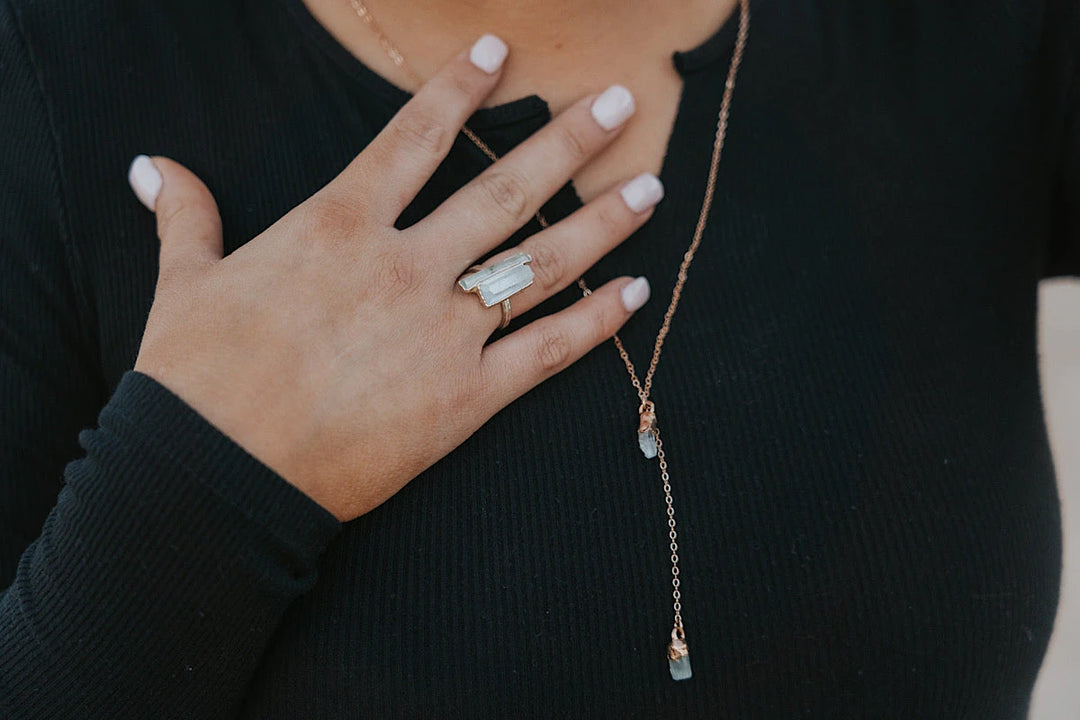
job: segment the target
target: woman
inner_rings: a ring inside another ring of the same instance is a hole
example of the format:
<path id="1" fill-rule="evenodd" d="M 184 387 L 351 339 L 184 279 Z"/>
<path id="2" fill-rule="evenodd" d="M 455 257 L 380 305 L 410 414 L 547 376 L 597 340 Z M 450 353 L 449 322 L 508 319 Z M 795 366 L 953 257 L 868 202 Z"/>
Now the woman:
<path id="1" fill-rule="evenodd" d="M 0 706 L 5 717 L 801 717 L 1022 718 L 1051 631 L 1061 570 L 1058 504 L 1038 390 L 1034 331 L 1036 282 L 1047 275 L 1080 273 L 1079 7 L 1075 1 L 948 3 L 596 0 L 561 2 L 274 0 L 270 2 L 3 2 L 0 43 L 2 423 Z M 507 260 L 507 298 L 477 296 L 475 271 Z M 640 388 L 608 338 L 617 331 Z"/>

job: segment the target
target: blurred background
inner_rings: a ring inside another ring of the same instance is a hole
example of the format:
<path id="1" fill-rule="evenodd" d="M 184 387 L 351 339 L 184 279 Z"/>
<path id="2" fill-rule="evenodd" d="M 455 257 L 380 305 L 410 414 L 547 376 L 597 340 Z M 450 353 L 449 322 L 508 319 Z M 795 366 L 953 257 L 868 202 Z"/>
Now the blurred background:
<path id="1" fill-rule="evenodd" d="M 1043 282 L 1040 288 L 1040 346 L 1042 387 L 1048 427 L 1057 471 L 1062 505 L 1064 536 L 1064 573 L 1061 600 L 1050 648 L 1035 691 L 1029 720 L 1080 720 L 1080 280 L 1055 280 Z"/>

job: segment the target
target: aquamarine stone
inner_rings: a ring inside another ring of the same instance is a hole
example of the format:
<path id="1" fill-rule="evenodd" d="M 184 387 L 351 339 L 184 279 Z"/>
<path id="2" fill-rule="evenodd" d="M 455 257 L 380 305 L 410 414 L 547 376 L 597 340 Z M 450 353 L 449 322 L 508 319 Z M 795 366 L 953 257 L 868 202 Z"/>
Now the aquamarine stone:
<path id="1" fill-rule="evenodd" d="M 692 678 L 692 673 L 689 656 L 685 655 L 677 660 L 669 660 L 669 667 L 672 678 L 676 681 L 686 680 Z"/>
<path id="2" fill-rule="evenodd" d="M 650 431 L 644 431 L 638 433 L 639 446 L 645 457 L 649 459 L 657 457 L 658 451 L 655 434 Z"/>

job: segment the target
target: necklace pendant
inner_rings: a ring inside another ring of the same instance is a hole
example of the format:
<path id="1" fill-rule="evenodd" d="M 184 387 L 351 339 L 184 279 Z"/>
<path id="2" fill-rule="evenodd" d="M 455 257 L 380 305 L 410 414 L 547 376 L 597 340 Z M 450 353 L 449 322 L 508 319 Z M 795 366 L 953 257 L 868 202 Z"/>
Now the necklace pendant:
<path id="1" fill-rule="evenodd" d="M 638 436 L 639 447 L 645 458 L 652 459 L 656 457 L 658 453 L 658 449 L 656 444 L 655 435 L 651 429 L 646 431 L 639 431 Z"/>
<path id="2" fill-rule="evenodd" d="M 656 457 L 658 453 L 658 449 L 655 426 L 656 420 L 654 404 L 649 400 L 641 405 L 639 409 L 640 419 L 638 429 L 638 439 L 639 447 L 646 459 L 651 459 Z"/>
<path id="3" fill-rule="evenodd" d="M 672 630 L 671 639 L 667 653 L 669 664 L 669 670 L 674 681 L 689 680 L 692 676 L 688 647 L 685 641 L 685 635 L 681 629 L 677 627 Z"/>

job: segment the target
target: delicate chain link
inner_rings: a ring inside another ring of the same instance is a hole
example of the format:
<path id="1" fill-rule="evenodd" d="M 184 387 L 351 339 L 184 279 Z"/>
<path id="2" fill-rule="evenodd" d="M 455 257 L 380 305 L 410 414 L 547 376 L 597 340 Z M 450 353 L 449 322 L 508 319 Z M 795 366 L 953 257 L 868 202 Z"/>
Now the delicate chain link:
<path id="1" fill-rule="evenodd" d="M 674 625 L 681 639 L 686 639 L 683 627 L 679 570 L 678 541 L 669 472 L 662 441 L 659 434 L 659 430 L 654 428 L 656 436 L 657 451 L 666 503 L 666 511 L 668 518 L 672 571 L 672 589 L 674 620 Z"/>
<path id="2" fill-rule="evenodd" d="M 352 7 L 356 13 L 369 27 L 375 35 L 383 49 L 396 65 L 402 68 L 411 75 L 413 80 L 422 85 L 423 80 L 412 68 L 383 31 L 366 5 L 359 0 L 349 0 Z"/>
<path id="3" fill-rule="evenodd" d="M 748 0 L 739 0 L 740 20 L 736 42 L 725 85 L 725 89 L 718 118 L 705 193 L 693 237 L 680 265 L 675 286 L 660 329 L 655 341 L 650 363 L 643 384 L 639 379 L 634 365 L 619 336 L 614 334 L 613 340 L 639 398 L 642 408 L 651 407 L 650 394 L 665 340 L 668 335 L 688 277 L 688 271 L 702 240 L 712 205 L 720 160 L 725 140 L 733 92 L 748 38 L 750 13 Z M 685 639 L 682 616 L 681 589 L 676 523 L 671 483 L 666 456 L 658 427 L 653 428 L 665 499 L 670 543 L 671 579 L 675 631 L 680 639 Z M 426 81 L 408 62 L 382 29 L 362 0 L 348 0 L 356 13 L 365 21 L 386 53 L 396 65 L 406 72 L 419 88 Z M 498 161 L 498 155 L 468 127 L 464 126 L 461 132 L 492 162 Z M 583 278 L 578 278 L 577 283 L 585 298 L 593 293 Z M 550 225 L 539 211 L 535 216 L 542 229 Z"/>

